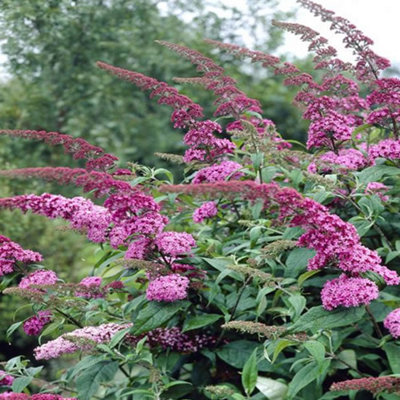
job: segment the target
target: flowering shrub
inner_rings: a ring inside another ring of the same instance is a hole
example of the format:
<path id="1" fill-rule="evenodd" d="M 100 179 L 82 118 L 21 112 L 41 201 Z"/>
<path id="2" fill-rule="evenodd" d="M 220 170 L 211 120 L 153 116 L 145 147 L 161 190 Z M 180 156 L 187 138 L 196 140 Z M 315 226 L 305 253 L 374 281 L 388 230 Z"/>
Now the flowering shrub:
<path id="1" fill-rule="evenodd" d="M 273 122 L 263 117 L 260 102 L 247 97 L 214 61 L 191 49 L 165 42 L 159 42 L 195 64 L 201 77 L 178 79 L 203 86 L 216 95 L 216 120 L 204 118 L 202 108 L 172 87 L 140 73 L 99 62 L 99 67 L 133 84 L 173 109 L 171 120 L 175 127 L 184 131 L 185 155 L 161 155 L 186 165 L 184 183 L 175 186 L 170 171 L 131 164 L 122 169 L 116 165 L 118 158 L 84 141 L 53 132 L 38 131 L 0 131 L 4 134 L 64 145 L 67 152 L 86 160 L 86 168 L 48 167 L 0 171 L 3 177 L 40 178 L 81 187 L 89 196 L 69 198 L 54 194 L 23 195 L 0 199 L 0 207 L 68 221 L 70 228 L 82 233 L 82 239 L 99 244 L 99 261 L 79 283 L 61 281 L 39 254 L 0 236 L 0 269 L 5 294 L 24 297 L 32 308 L 32 315 L 8 328 L 9 337 L 22 326 L 26 334 L 39 336 L 39 344 L 28 358 L 16 357 L 5 363 L 0 382 L 3 399 L 242 399 L 365 399 L 371 396 L 392 400 L 400 393 L 399 372 L 400 303 L 398 271 L 400 251 L 399 79 L 379 75 L 390 63 L 371 50 L 372 41 L 349 22 L 309 0 L 298 0 L 300 4 L 329 23 L 336 33 L 344 35 L 344 43 L 355 52 L 356 64 L 342 62 L 326 39 L 305 25 L 278 22 L 274 24 L 301 36 L 315 55 L 315 68 L 321 71 L 320 81 L 276 57 L 224 43 L 207 42 L 240 57 L 246 57 L 286 77 L 285 84 L 299 87 L 295 101 L 310 122 L 306 151 L 280 137 Z M 31 361 L 57 359 L 60 371 L 43 374 L 42 366 L 28 367 Z"/>

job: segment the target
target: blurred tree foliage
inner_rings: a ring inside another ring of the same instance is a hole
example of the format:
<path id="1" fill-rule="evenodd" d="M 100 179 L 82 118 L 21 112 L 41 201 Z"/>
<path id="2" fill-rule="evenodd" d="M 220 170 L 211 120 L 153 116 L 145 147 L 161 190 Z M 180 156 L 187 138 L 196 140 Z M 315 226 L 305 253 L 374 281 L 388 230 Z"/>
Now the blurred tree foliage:
<path id="1" fill-rule="evenodd" d="M 60 131 L 85 138 L 127 160 L 133 160 L 148 164 L 155 164 L 154 151 L 175 152 L 180 150 L 180 133 L 172 130 L 169 121 L 169 110 L 165 107 L 162 115 L 155 116 L 156 104 L 126 83 L 118 81 L 96 68 L 95 62 L 99 60 L 143 72 L 160 80 L 171 80 L 172 75 L 185 76 L 195 75 L 194 68 L 166 49 L 154 45 L 154 40 L 161 39 L 181 43 L 207 53 L 212 50 L 201 41 L 205 37 L 243 44 L 243 37 L 266 51 L 273 51 L 281 42 L 281 33 L 271 26 L 270 19 L 286 17 L 276 11 L 277 0 L 249 1 L 245 11 L 213 2 L 172 0 L 167 1 L 145 0 L 86 0 L 82 1 L 62 0 L 2 0 L 0 7 L 0 20 L 2 49 L 8 58 L 8 69 L 11 79 L 4 83 L 0 97 L 0 124 L 1 128 L 26 129 L 42 129 Z M 288 115 L 296 112 L 283 106 L 285 98 L 276 110 L 276 79 L 269 77 L 262 92 L 257 88 L 260 101 L 265 104 L 278 124 L 282 122 L 281 132 L 287 131 Z M 17 165 L 42 165 L 66 162 L 60 152 L 50 152 L 41 145 L 29 145 L 30 158 L 21 157 Z M 254 68 L 249 68 L 238 84 L 251 93 L 260 82 L 254 78 Z M 7 145 L 12 142 L 11 155 L 19 154 L 27 145 L 8 140 Z M 236 78 L 239 63 L 228 71 Z M 185 90 L 202 100 L 210 97 L 197 96 L 195 91 Z"/>

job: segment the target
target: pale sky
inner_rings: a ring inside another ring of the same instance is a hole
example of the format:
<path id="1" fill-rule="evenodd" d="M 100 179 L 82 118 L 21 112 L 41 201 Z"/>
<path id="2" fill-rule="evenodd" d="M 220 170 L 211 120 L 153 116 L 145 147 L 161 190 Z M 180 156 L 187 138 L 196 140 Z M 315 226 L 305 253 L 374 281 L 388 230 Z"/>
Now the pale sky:
<path id="1" fill-rule="evenodd" d="M 400 0 L 316 0 L 324 7 L 333 11 L 338 15 L 348 19 L 374 41 L 373 50 L 378 54 L 391 60 L 393 64 L 400 64 L 400 47 L 399 43 L 400 35 Z M 340 42 L 339 35 L 335 35 L 329 29 L 329 24 L 321 22 L 318 18 L 312 16 L 310 12 L 300 7 L 297 16 L 297 22 L 309 26 L 320 33 L 329 40 L 332 45 L 338 49 L 342 49 Z M 303 43 L 292 34 L 285 33 L 286 41 L 280 52 L 294 53 L 299 56 L 304 55 L 307 50 L 307 45 Z M 293 0 L 279 0 L 280 8 L 285 11 L 292 9 L 297 3 Z"/>
<path id="2" fill-rule="evenodd" d="M 400 47 L 399 43 L 400 35 L 400 0 L 316 0 L 326 8 L 335 11 L 336 14 L 348 19 L 375 42 L 373 48 L 376 53 L 387 58 L 394 64 L 400 65 Z M 292 21 L 306 25 L 312 28 L 328 39 L 331 44 L 340 51 L 339 56 L 346 61 L 351 59 L 349 51 L 343 50 L 341 43 L 341 37 L 332 33 L 329 29 L 329 24 L 321 22 L 318 18 L 314 17 L 307 11 L 300 7 L 296 19 Z M 304 57 L 307 53 L 307 44 L 303 43 L 294 35 L 289 33 L 285 33 L 285 45 L 278 50 L 278 54 L 292 54 L 299 57 Z M 283 11 L 289 11 L 298 6 L 295 0 L 279 0 L 279 8 Z M 235 6 L 240 9 L 245 8 L 248 0 L 222 0 L 226 5 Z M 0 65 L 0 78 L 6 78 L 3 67 L 2 69 Z M 0 54 L 0 62 L 6 62 L 4 55 Z M 213 5 L 213 0 L 208 3 Z"/>

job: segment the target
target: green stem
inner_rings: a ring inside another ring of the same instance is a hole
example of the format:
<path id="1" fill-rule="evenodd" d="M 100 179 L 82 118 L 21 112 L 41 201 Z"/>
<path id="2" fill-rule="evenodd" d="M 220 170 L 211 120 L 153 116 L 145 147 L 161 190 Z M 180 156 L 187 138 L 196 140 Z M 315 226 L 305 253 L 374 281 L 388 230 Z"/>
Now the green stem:
<path id="1" fill-rule="evenodd" d="M 61 310 L 59 308 L 55 308 L 55 310 L 66 318 L 75 325 L 80 328 L 83 328 L 83 325 L 78 321 L 74 318 Z"/>
<path id="2" fill-rule="evenodd" d="M 383 334 L 377 322 L 370 309 L 369 305 L 366 305 L 365 308 L 373 324 L 375 330 L 379 338 L 382 338 L 383 336 Z"/>

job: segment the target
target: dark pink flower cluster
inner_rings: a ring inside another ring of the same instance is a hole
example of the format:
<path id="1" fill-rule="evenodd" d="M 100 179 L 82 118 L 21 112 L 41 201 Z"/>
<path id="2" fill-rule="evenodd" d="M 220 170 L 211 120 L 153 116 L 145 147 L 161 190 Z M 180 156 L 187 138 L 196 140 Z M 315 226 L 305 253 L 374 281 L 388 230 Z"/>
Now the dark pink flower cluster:
<path id="1" fill-rule="evenodd" d="M 400 308 L 394 310 L 385 317 L 384 324 L 385 328 L 389 330 L 390 334 L 396 339 L 400 338 Z"/>
<path id="2" fill-rule="evenodd" d="M 198 121 L 194 122 L 189 130 L 184 137 L 184 143 L 191 147 L 185 151 L 184 158 L 184 162 L 201 161 L 211 161 L 216 158 L 225 154 L 233 153 L 235 147 L 234 143 L 227 139 L 217 138 L 214 133 L 222 133 L 222 128 L 218 123 L 208 120 L 204 121 Z"/>
<path id="3" fill-rule="evenodd" d="M 6 373 L 5 371 L 1 370 L 0 371 L 0 386 L 11 386 L 14 380 L 14 377 Z"/>
<path id="4" fill-rule="evenodd" d="M 58 195 L 45 193 L 39 196 L 35 195 L 23 195 L 0 199 L 0 208 L 19 209 L 24 213 L 29 211 L 44 216 L 51 219 L 60 218 L 70 222 L 71 227 L 74 229 L 87 231 L 87 235 L 90 240 L 97 243 L 105 242 L 107 235 L 107 229 L 111 222 L 111 216 L 109 212 L 106 208 L 96 205 L 91 201 L 82 197 L 68 198 Z"/>
<path id="5" fill-rule="evenodd" d="M 62 145 L 67 153 L 72 153 L 75 160 L 76 159 L 86 159 L 90 160 L 86 164 L 86 168 L 89 170 L 99 169 L 97 170 L 106 170 L 113 167 L 118 158 L 110 154 L 105 153 L 103 149 L 97 146 L 93 146 L 82 138 L 75 138 L 69 135 L 53 132 L 29 130 L 0 130 L 0 135 L 6 135 L 15 137 L 19 137 L 43 141 L 48 144 L 53 145 Z"/>
<path id="6" fill-rule="evenodd" d="M 74 353 L 79 350 L 89 350 L 94 347 L 98 343 L 104 343 L 109 342 L 116 333 L 133 325 L 131 324 L 123 324 L 109 323 L 95 327 L 91 326 L 78 329 L 62 335 L 56 339 L 48 342 L 41 346 L 35 348 L 34 351 L 35 358 L 38 360 L 46 360 L 59 357 L 64 354 Z M 69 338 L 75 338 L 82 339 L 84 343 L 80 343 L 67 339 Z"/>
<path id="7" fill-rule="evenodd" d="M 319 118 L 311 123 L 309 129 L 309 134 L 307 142 L 307 148 L 316 147 L 324 147 L 333 148 L 336 144 L 336 142 L 343 142 L 351 139 L 353 120 L 349 117 L 338 113 L 334 111 L 330 111 L 326 116 Z"/>
<path id="8" fill-rule="evenodd" d="M 154 279 L 150 280 L 148 287 L 146 291 L 146 298 L 151 301 L 166 302 L 171 302 L 184 299 L 187 297 L 190 280 L 186 276 L 182 276 L 178 274 L 170 274 L 168 275 L 160 276 Z"/>
<path id="9" fill-rule="evenodd" d="M 0 235 L 0 276 L 14 272 L 15 263 L 20 262 L 25 264 L 32 263 L 36 263 L 42 261 L 42 257 L 39 253 L 29 250 L 25 250 L 18 244 L 12 241 L 8 238 Z"/>
<path id="10" fill-rule="evenodd" d="M 24 322 L 23 327 L 24 330 L 27 335 L 35 336 L 39 335 L 45 325 L 49 323 L 52 319 L 52 315 L 51 311 L 45 310 L 44 311 L 40 311 L 35 315 Z"/>
<path id="11" fill-rule="evenodd" d="M 133 235 L 137 237 L 146 236 L 153 236 L 161 233 L 168 221 L 167 217 L 160 214 L 160 208 L 159 204 L 155 202 L 153 198 L 139 191 L 136 191 L 129 195 L 119 195 L 117 194 L 109 196 L 104 205 L 110 214 L 113 226 L 109 234 L 111 245 L 115 247 L 125 244 L 127 239 Z"/>
<path id="12" fill-rule="evenodd" d="M 210 201 L 204 203 L 198 208 L 194 210 L 193 215 L 193 221 L 196 223 L 200 223 L 207 219 L 214 217 L 218 212 L 218 210 L 215 202 L 214 201 Z"/>
<path id="13" fill-rule="evenodd" d="M 164 350 L 169 350 L 181 353 L 194 353 L 206 347 L 210 347 L 216 344 L 217 339 L 216 337 L 203 334 L 191 334 L 183 333 L 179 327 L 174 327 L 172 328 L 158 328 L 148 332 L 145 336 L 147 336 L 147 342 L 151 348 L 160 347 Z M 139 336 L 129 336 L 128 341 L 131 345 L 135 345 L 144 335 Z"/>
<path id="14" fill-rule="evenodd" d="M 380 377 L 370 377 L 364 378 L 354 379 L 338 382 L 333 383 L 329 390 L 334 391 L 361 390 L 369 391 L 374 394 L 377 394 L 384 391 L 389 393 L 400 392 L 400 377 L 384 376 Z"/>
<path id="15" fill-rule="evenodd" d="M 192 183 L 195 184 L 206 182 L 212 183 L 217 182 L 224 181 L 228 179 L 237 180 L 241 178 L 244 174 L 239 171 L 242 167 L 239 163 L 232 161 L 223 161 L 219 164 L 215 164 L 204 168 L 198 171 L 193 178 Z"/>

